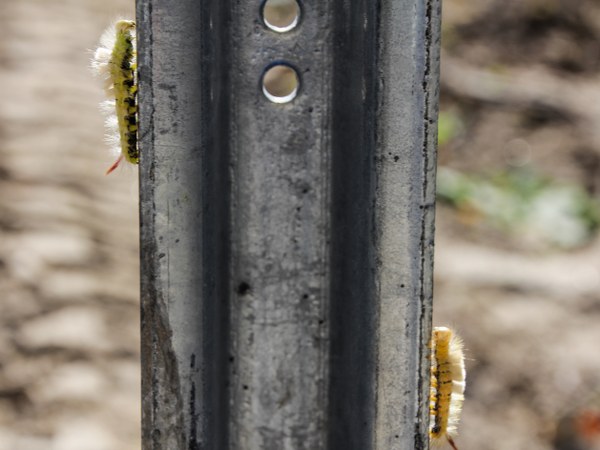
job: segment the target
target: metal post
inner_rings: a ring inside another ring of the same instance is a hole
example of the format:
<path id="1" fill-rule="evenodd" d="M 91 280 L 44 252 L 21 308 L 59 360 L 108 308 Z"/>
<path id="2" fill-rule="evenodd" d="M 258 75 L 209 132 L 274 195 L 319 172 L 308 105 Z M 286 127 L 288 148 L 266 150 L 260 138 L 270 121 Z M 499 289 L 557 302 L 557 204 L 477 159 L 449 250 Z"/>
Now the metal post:
<path id="1" fill-rule="evenodd" d="M 277 33 L 263 26 L 260 1 L 218 0 L 138 0 L 141 166 L 143 449 L 346 450 L 427 449 L 428 408 L 428 346 L 431 312 L 435 158 L 439 48 L 439 0 L 302 1 L 300 24 L 288 33 Z M 297 71 L 301 83 L 297 97 L 288 104 L 271 103 L 261 92 L 261 75 L 274 61 L 284 61 Z"/>

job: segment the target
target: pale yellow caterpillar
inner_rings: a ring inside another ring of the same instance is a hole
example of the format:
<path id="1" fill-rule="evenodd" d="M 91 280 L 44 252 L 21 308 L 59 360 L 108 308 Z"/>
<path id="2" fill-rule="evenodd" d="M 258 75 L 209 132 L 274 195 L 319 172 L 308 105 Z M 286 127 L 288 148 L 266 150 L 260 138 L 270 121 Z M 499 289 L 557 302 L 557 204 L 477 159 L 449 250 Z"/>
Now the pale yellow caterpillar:
<path id="1" fill-rule="evenodd" d="M 99 47 L 95 52 L 92 62 L 92 67 L 105 81 L 104 88 L 110 100 L 103 102 L 102 107 L 107 114 L 106 125 L 109 133 L 108 138 L 118 157 L 114 164 L 107 170 L 106 175 L 115 170 L 123 159 L 133 164 L 139 164 L 137 109 L 136 43 L 135 38 L 135 22 L 130 20 L 118 20 L 102 34 Z"/>
<path id="2" fill-rule="evenodd" d="M 430 439 L 433 444 L 440 444 L 445 436 L 452 449 L 457 450 L 453 438 L 457 433 L 457 428 L 464 398 L 465 381 L 466 375 L 464 363 L 463 346 L 462 341 L 451 329 L 444 327 L 437 327 L 433 329 L 432 340 L 430 402 Z"/>

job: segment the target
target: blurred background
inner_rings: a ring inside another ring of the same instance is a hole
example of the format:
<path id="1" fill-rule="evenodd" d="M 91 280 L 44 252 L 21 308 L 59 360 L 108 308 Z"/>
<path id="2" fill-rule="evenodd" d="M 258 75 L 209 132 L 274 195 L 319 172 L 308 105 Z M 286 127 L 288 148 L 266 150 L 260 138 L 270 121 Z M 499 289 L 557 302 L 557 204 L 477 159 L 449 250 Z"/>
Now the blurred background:
<path id="1" fill-rule="evenodd" d="M 435 274 L 435 325 L 453 325 L 463 335 L 467 352 L 468 379 L 464 413 L 457 443 L 460 449 L 600 450 L 600 208 L 600 1 L 591 0 L 444 0 L 438 199 Z M 103 141 L 103 118 L 97 106 L 104 94 L 88 69 L 90 56 L 104 28 L 116 17 L 133 17 L 133 0 L 19 0 L 0 3 L 0 450 L 120 450 L 140 448 L 137 171 L 124 168 L 105 178 L 104 171 L 114 161 Z"/>
<path id="2" fill-rule="evenodd" d="M 464 337 L 468 362 L 466 401 L 458 443 L 460 449 L 600 450 L 600 241 L 598 237 L 600 180 L 600 2 L 593 0 L 443 0 L 442 45 L 442 78 L 439 139 L 438 203 L 436 233 L 434 324 L 452 324 Z"/>
<path id="3" fill-rule="evenodd" d="M 104 120 L 98 106 L 103 97 L 101 82 L 93 77 L 88 64 L 102 32 L 117 16 L 133 17 L 133 0 L 0 0 L 0 450 L 119 450 L 140 448 L 139 303 L 137 181 L 136 170 L 121 170 L 110 176 L 103 175 L 114 159 L 103 140 Z"/>

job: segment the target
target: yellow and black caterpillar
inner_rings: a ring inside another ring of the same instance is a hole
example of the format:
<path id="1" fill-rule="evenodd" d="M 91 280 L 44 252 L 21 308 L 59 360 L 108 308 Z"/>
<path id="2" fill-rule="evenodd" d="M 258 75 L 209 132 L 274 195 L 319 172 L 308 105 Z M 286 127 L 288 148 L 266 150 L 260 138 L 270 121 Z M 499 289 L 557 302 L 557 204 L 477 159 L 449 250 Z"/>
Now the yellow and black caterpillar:
<path id="1" fill-rule="evenodd" d="M 433 444 L 441 443 L 444 436 L 453 449 L 457 450 L 453 437 L 455 436 L 464 398 L 465 381 L 466 375 L 465 370 L 462 340 L 450 329 L 445 327 L 437 327 L 433 329 L 432 342 L 432 353 L 430 399 L 430 437 Z"/>
<path id="2" fill-rule="evenodd" d="M 118 20 L 101 36 L 100 45 L 93 55 L 92 67 L 105 81 L 104 87 L 109 99 L 102 103 L 102 108 L 107 115 L 106 124 L 108 131 L 107 139 L 118 156 L 116 162 L 105 172 L 108 174 L 115 170 L 123 159 L 133 164 L 139 164 L 137 105 L 137 90 L 135 22 L 130 20 Z"/>

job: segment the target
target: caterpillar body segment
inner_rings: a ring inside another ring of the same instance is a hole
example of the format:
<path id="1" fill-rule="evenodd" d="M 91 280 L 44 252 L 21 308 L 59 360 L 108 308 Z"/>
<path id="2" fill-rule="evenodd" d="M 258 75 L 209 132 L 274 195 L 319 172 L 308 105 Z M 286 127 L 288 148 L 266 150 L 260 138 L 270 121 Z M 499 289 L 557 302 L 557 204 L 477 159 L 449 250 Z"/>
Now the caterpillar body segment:
<path id="1" fill-rule="evenodd" d="M 430 397 L 430 439 L 433 444 L 441 444 L 445 438 L 453 449 L 458 450 L 453 439 L 457 433 L 457 428 L 464 398 L 465 381 L 466 375 L 464 364 L 463 344 L 461 339 L 450 329 L 445 327 L 437 327 L 433 329 L 432 342 L 432 353 Z"/>
<path id="2" fill-rule="evenodd" d="M 135 164 L 139 163 L 138 133 L 137 111 L 138 113 L 137 96 L 135 21 L 121 19 L 117 21 L 102 35 L 99 48 L 95 52 L 91 67 L 105 80 L 104 88 L 109 98 L 102 106 L 108 116 L 106 124 L 110 134 L 108 139 L 115 149 L 118 157 L 114 164 L 107 170 L 107 174 L 116 169 L 122 160 Z"/>

